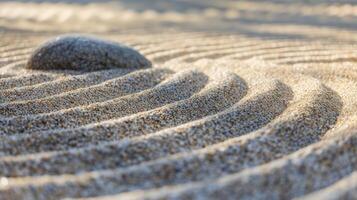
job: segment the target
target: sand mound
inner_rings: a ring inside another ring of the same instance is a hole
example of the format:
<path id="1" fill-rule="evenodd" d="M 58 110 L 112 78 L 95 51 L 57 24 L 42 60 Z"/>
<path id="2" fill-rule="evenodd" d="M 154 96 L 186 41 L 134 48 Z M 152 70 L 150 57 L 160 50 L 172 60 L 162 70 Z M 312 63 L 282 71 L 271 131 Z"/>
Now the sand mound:
<path id="1" fill-rule="evenodd" d="M 298 3 L 282 1 L 195 1 L 186 1 L 122 1 L 118 3 L 88 1 L 66 2 L 0 2 L 0 128 L 0 199 L 56 199 L 69 198 L 122 199 L 356 199 L 357 143 L 357 71 L 356 4 L 352 1 L 344 1 L 339 4 L 319 3 Z M 57 35 L 80 31 L 131 46 L 153 62 L 152 69 L 125 68 L 104 69 L 88 72 L 78 65 L 57 67 L 46 60 L 45 70 L 32 70 L 25 66 L 39 44 Z"/>

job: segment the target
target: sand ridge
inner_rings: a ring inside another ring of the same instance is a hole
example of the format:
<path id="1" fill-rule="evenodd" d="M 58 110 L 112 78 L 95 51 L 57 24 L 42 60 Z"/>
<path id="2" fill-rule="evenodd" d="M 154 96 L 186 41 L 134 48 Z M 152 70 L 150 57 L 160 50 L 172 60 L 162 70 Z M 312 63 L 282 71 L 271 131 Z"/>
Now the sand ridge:
<path id="1" fill-rule="evenodd" d="M 356 1 L 347 0 L 336 3 L 326 0 L 316 2 L 275 0 L 267 1 L 180 1 L 85 1 L 25 1 L 14 2 L 0 1 L 0 111 L 0 199 L 262 199 L 356 199 L 357 143 L 357 84 Z M 138 51 L 153 63 L 153 67 L 145 69 L 120 68 L 94 71 L 68 70 L 32 70 L 25 67 L 31 54 L 37 46 L 54 37 L 72 32 L 86 34 L 127 45 Z"/>

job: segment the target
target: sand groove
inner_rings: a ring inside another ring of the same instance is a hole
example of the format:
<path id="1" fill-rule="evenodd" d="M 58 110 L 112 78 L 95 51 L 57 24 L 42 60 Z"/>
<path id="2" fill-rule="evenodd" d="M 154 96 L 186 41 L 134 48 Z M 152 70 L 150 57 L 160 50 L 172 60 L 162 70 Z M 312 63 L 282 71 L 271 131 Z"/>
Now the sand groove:
<path id="1" fill-rule="evenodd" d="M 88 74 L 66 77 L 47 82 L 40 84 L 29 86 L 25 86 L 17 88 L 9 89 L 1 91 L 0 95 L 0 99 L 4 102 L 10 102 L 28 100 L 37 99 L 46 97 L 73 90 L 84 87 L 87 87 L 118 76 L 125 74 L 129 72 L 128 70 L 113 70 L 115 71 L 95 72 Z"/>
<path id="2" fill-rule="evenodd" d="M 153 70 L 151 71 L 134 73 L 121 77 L 112 79 L 96 85 L 67 92 L 58 95 L 54 95 L 49 97 L 40 99 L 10 103 L 0 105 L 0 115 L 7 117 L 23 115 L 31 115 L 52 112 L 68 108 L 79 106 L 88 105 L 96 102 L 100 102 L 127 95 L 152 87 L 159 83 L 169 73 L 164 70 Z M 85 98 L 93 96 L 93 98 Z"/>
<path id="3" fill-rule="evenodd" d="M 54 80 L 54 77 L 46 74 L 33 74 L 35 75 L 31 75 L 17 76 L 12 78 L 10 77 L 4 78 L 0 80 L 0 90 L 5 90 L 14 88 L 18 87 L 27 86 L 38 84 L 45 82 Z"/>
<path id="4" fill-rule="evenodd" d="M 308 200 L 313 199 L 324 199 L 328 200 L 341 199 L 352 199 L 357 197 L 357 172 L 355 172 L 350 175 L 325 189 L 316 192 L 298 199 Z"/>
<path id="5" fill-rule="evenodd" d="M 86 106 L 81 106 L 70 109 L 43 114 L 26 116 L 20 116 L 12 118 L 4 118 L 0 120 L 1 127 L 0 132 L 5 133 L 15 132 L 19 133 L 38 131 L 42 131 L 60 128 L 71 128 L 79 125 L 83 125 L 113 118 L 116 118 L 161 106 L 170 103 L 187 98 L 201 89 L 206 84 L 208 77 L 202 73 L 193 71 L 188 71 L 186 72 L 182 72 L 153 88 L 136 94 L 121 97 L 103 102 L 91 104 Z M 127 108 L 132 108 L 131 110 Z"/>
<path id="6" fill-rule="evenodd" d="M 37 186 L 39 190 L 50 187 L 59 194 L 64 193 L 68 194 L 76 190 L 73 188 L 67 188 L 67 183 L 81 181 L 81 190 L 88 187 L 88 192 L 95 187 L 97 193 L 92 195 L 99 195 L 99 191 L 105 194 L 107 188 L 102 188 L 95 182 L 99 180 L 105 180 L 112 185 L 111 191 L 122 192 L 130 190 L 131 187 L 140 188 L 148 188 L 150 184 L 157 187 L 162 185 L 216 178 L 217 177 L 224 174 L 236 172 L 245 168 L 255 166 L 267 162 L 271 159 L 276 159 L 294 150 L 288 150 L 290 146 L 281 146 L 284 141 L 283 137 L 279 139 L 271 137 L 279 137 L 280 133 L 290 126 L 302 127 L 301 123 L 307 123 L 300 120 L 298 116 L 287 110 L 277 119 L 271 125 L 266 128 L 250 134 L 245 137 L 238 137 L 200 150 L 168 157 L 167 159 L 160 159 L 156 161 L 122 170 L 103 171 L 95 174 L 89 173 L 74 177 L 47 177 L 46 180 L 39 178 L 29 179 L 29 183 L 35 180 L 41 183 Z M 311 105 L 316 104 L 323 107 L 332 102 L 323 102 L 325 98 L 318 95 L 334 95 L 322 88 L 319 94 L 312 95 L 314 103 L 310 102 L 301 108 L 299 104 L 294 105 L 292 110 L 301 109 L 301 115 L 312 115 L 309 117 L 321 117 L 320 113 L 310 113 Z M 262 149 L 252 149 L 249 147 L 251 142 L 257 142 L 261 143 Z M 299 128 L 291 129 L 291 133 L 283 132 L 290 135 L 299 134 Z M 276 145 L 267 147 L 275 149 L 263 151 L 265 144 Z M 311 126 L 311 134 L 321 131 Z M 62 179 L 66 180 L 66 184 L 62 184 L 55 180 Z M 309 145 L 311 141 L 307 140 L 301 146 Z M 22 185 L 20 190 L 25 190 L 26 186 Z M 198 165 L 206 167 L 198 169 Z M 187 166 L 183 169 L 180 169 L 182 166 Z M 184 175 L 192 174 L 188 177 Z M 324 117 L 328 120 L 329 116 Z M 305 138 L 309 136 L 304 134 Z M 305 131 L 308 131 L 306 126 Z"/>
<path id="7" fill-rule="evenodd" d="M 230 78 L 226 81 L 217 80 L 210 83 L 200 92 L 187 99 L 162 107 L 156 109 L 115 120 L 111 120 L 89 125 L 75 129 L 53 131 L 49 131 L 37 134 L 34 133 L 20 136 L 16 136 L 12 138 L 3 137 L 3 145 L 0 150 L 4 154 L 8 153 L 13 154 L 36 152 L 48 150 L 57 150 L 70 148 L 72 143 L 77 147 L 82 146 L 88 143 L 116 140 L 128 137 L 132 137 L 151 133 L 169 127 L 177 125 L 218 112 L 232 105 L 245 95 L 246 86 L 244 82 L 234 75 L 226 75 Z M 225 99 L 219 104 L 215 103 L 223 98 Z M 29 146 L 19 145 L 24 143 Z"/>
<path id="8" fill-rule="evenodd" d="M 149 160 L 156 159 L 165 155 L 202 147 L 236 136 L 243 134 L 264 125 L 270 121 L 275 115 L 279 114 L 287 103 L 289 92 L 287 88 L 279 83 L 273 82 L 265 91 L 244 99 L 234 107 L 230 111 L 195 122 L 186 126 L 184 123 L 183 127 L 176 127 L 166 130 L 145 136 L 122 141 L 106 143 L 98 145 L 94 145 L 76 150 L 74 149 L 62 152 L 53 153 L 49 152 L 44 154 L 34 155 L 33 159 L 28 159 L 22 156 L 14 157 L 3 157 L 0 161 L 0 165 L 5 169 L 7 168 L 5 176 L 19 176 L 19 173 L 24 173 L 16 167 L 29 165 L 29 168 L 36 169 L 36 171 L 42 171 L 41 167 L 36 165 L 42 162 L 61 164 L 70 153 L 72 161 L 76 160 L 77 166 L 73 165 L 61 168 L 49 173 L 60 173 L 56 171 L 67 173 L 73 173 L 73 170 L 81 170 L 77 167 L 84 166 L 86 170 L 105 168 L 112 166 L 128 166 Z M 265 101 L 277 103 L 280 106 L 270 106 L 266 103 L 267 109 L 262 109 L 260 102 L 267 102 Z M 216 131 L 209 131 L 210 124 L 221 125 L 216 127 Z M 92 163 L 95 158 L 97 164 L 87 165 L 83 163 Z M 25 172 L 32 175 L 36 175 L 36 172 Z M 208 130 L 210 135 L 203 137 Z M 105 155 L 104 157 L 98 158 L 97 155 Z M 105 157 L 105 160 L 100 161 L 98 160 Z M 144 150 L 147 154 L 141 154 Z"/>
<path id="9" fill-rule="evenodd" d="M 261 199 L 260 195 L 270 198 L 277 198 L 277 194 L 279 198 L 291 198 L 300 196 L 310 191 L 317 190 L 330 184 L 347 175 L 353 171 L 356 167 L 357 162 L 355 157 L 356 151 L 356 134 L 350 134 L 343 137 L 335 138 L 328 141 L 324 141 L 295 153 L 286 158 L 277 160 L 273 162 L 232 175 L 222 177 L 218 179 L 213 183 L 209 181 L 178 186 L 171 188 L 163 188 L 156 190 L 142 192 L 123 194 L 114 198 L 120 198 L 142 199 L 144 194 L 146 199 L 159 199 L 167 197 L 186 198 L 204 197 L 208 199 L 214 199 L 218 197 L 231 197 L 233 193 L 235 198 L 254 198 Z M 271 182 L 278 183 L 280 181 L 288 185 L 284 187 L 276 187 L 276 184 L 270 184 L 268 188 L 266 184 Z M 307 174 L 302 176 L 298 180 L 292 177 L 296 174 L 302 175 L 301 173 Z M 242 186 L 246 184 L 252 185 L 251 190 Z M 337 170 L 340 163 L 345 168 Z M 337 156 L 333 152 L 340 154 L 337 158 L 332 159 L 333 156 Z M 303 184 L 310 180 L 312 184 Z M 259 193 L 251 192 L 258 189 Z M 337 161 L 325 161 L 335 159 Z M 317 164 L 319 168 L 314 168 Z M 282 176 L 286 178 L 278 178 Z M 115 197 L 107 197 L 109 199 Z"/>
<path id="10" fill-rule="evenodd" d="M 300 199 L 356 199 L 357 148 L 357 89 L 357 72 L 356 1 L 348 0 L 337 3 L 331 1 L 299 2 L 274 0 L 266 1 L 164 1 L 118 1 L 114 2 L 87 0 L 73 1 L 29 1 L 6 2 L 0 1 L 0 200 L 81 198 L 86 199 Z M 153 68 L 138 70 L 120 68 L 91 72 L 64 70 L 45 71 L 24 69 L 27 59 L 38 44 L 58 34 L 82 31 L 131 46 L 153 61 Z"/>

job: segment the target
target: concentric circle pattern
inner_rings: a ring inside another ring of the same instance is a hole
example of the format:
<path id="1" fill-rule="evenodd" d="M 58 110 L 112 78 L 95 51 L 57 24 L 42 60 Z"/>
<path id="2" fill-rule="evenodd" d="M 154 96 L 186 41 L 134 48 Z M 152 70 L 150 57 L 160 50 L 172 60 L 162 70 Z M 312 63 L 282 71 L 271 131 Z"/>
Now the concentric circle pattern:
<path id="1" fill-rule="evenodd" d="M 0 1 L 0 199 L 236 199 L 357 199 L 357 2 L 352 0 L 335 1 L 290 1 L 286 0 L 258 1 L 203 0 L 147 1 L 131 0 L 113 1 Z M 88 72 L 64 70 L 45 71 L 25 69 L 26 61 L 36 46 L 56 35 L 80 32 L 123 43 L 139 51 L 154 64 L 152 68 L 142 69 L 122 68 Z"/>

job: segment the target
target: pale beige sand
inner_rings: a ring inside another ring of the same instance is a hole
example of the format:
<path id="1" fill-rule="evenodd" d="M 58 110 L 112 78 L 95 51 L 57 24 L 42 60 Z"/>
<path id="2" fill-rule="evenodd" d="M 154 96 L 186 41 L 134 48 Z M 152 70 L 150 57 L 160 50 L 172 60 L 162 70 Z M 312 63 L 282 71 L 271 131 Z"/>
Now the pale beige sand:
<path id="1" fill-rule="evenodd" d="M 167 0 L 77 1 L 4 1 L 0 0 L 0 199 L 61 199 L 65 198 L 104 199 L 356 199 L 357 147 L 357 21 L 357 1 L 345 0 L 336 3 L 327 0 L 315 1 L 301 1 L 275 0 L 267 1 L 193 0 Z M 126 44 L 136 49 L 153 62 L 153 69 L 112 69 L 90 72 L 64 70 L 46 71 L 25 69 L 26 60 L 39 44 L 55 36 L 73 32 L 84 33 Z"/>

